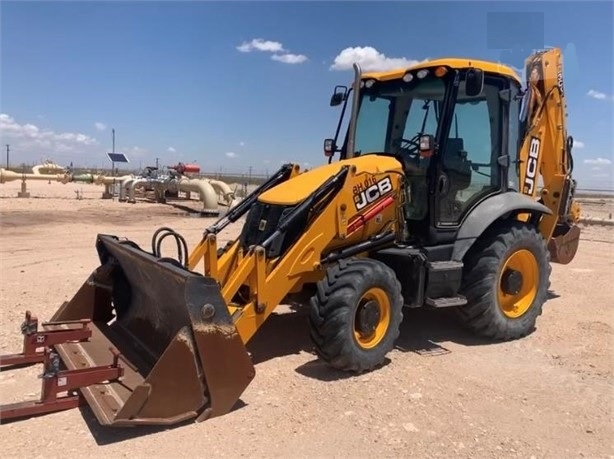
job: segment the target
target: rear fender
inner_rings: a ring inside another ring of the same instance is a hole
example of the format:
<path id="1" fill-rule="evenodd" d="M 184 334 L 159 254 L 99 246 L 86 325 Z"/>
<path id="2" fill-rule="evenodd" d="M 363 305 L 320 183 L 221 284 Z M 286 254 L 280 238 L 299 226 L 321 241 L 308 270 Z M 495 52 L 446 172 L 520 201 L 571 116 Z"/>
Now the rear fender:
<path id="1" fill-rule="evenodd" d="M 537 215 L 546 214 L 551 215 L 552 211 L 544 205 L 534 200 L 530 197 L 516 192 L 506 192 L 488 198 L 476 206 L 465 219 L 458 232 L 454 245 L 452 257 L 452 261 L 462 261 L 464 256 L 478 238 L 497 220 L 506 219 L 518 214 L 524 213 L 539 214 Z"/>

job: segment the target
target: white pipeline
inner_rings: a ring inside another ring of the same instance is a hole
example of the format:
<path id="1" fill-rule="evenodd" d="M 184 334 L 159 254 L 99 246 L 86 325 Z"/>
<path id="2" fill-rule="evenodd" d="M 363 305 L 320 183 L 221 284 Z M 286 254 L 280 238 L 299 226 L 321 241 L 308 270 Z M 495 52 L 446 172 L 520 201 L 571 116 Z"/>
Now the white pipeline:
<path id="1" fill-rule="evenodd" d="M 35 175 L 44 175 L 40 173 L 41 169 L 45 170 L 49 170 L 64 171 L 65 168 L 61 166 L 54 163 L 43 163 L 32 167 L 32 173 Z"/>
<path id="2" fill-rule="evenodd" d="M 208 179 L 209 182 L 219 196 L 222 196 L 222 201 L 217 203 L 220 205 L 226 207 L 231 207 L 235 202 L 235 198 L 234 193 L 228 184 L 222 181 L 212 179 Z"/>
<path id="3" fill-rule="evenodd" d="M 4 169 L 0 169 L 0 183 L 5 183 L 10 181 L 21 180 L 21 179 L 30 180 L 48 181 L 50 180 L 60 182 L 65 184 L 71 181 L 71 177 L 67 175 L 63 175 L 57 174 L 58 175 L 44 174 L 26 174 L 18 173 Z"/>
<path id="4" fill-rule="evenodd" d="M 200 199 L 203 204 L 203 212 L 209 212 L 218 213 L 217 193 L 211 184 L 207 180 L 191 179 L 183 177 L 177 181 L 179 190 L 185 192 L 198 192 L 200 196 Z"/>
<path id="5" fill-rule="evenodd" d="M 102 175 L 99 175 L 95 177 L 95 183 L 98 185 L 109 185 L 115 183 L 121 183 L 122 181 L 133 177 L 132 175 L 128 175 L 117 177 L 110 177 Z"/>
<path id="6" fill-rule="evenodd" d="M 130 203 L 134 203 L 136 202 L 135 195 L 135 191 L 137 187 L 138 186 L 148 182 L 148 179 L 140 178 L 138 178 L 131 181 L 128 186 L 128 202 Z"/>
<path id="7" fill-rule="evenodd" d="M 132 184 L 135 179 L 132 177 L 126 179 L 121 181 L 119 195 L 119 201 L 124 202 L 122 201 L 126 201 L 126 196 L 128 189 Z"/>

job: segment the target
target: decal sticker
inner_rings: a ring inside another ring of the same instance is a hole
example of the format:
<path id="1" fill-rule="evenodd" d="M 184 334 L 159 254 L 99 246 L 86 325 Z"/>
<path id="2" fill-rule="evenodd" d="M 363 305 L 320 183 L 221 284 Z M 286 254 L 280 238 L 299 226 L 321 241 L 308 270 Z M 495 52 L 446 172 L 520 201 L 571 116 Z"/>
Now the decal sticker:
<path id="1" fill-rule="evenodd" d="M 536 137 L 532 137 L 530 142 L 529 153 L 525 173 L 523 192 L 525 194 L 531 195 L 534 193 L 535 183 L 535 179 L 537 174 L 540 151 L 540 140 Z"/>
<path id="2" fill-rule="evenodd" d="M 390 177 L 386 176 L 378 181 L 372 177 L 365 180 L 364 184 L 359 184 L 353 187 L 353 198 L 356 209 L 360 210 L 364 208 L 386 194 L 392 191 L 393 187 Z"/>

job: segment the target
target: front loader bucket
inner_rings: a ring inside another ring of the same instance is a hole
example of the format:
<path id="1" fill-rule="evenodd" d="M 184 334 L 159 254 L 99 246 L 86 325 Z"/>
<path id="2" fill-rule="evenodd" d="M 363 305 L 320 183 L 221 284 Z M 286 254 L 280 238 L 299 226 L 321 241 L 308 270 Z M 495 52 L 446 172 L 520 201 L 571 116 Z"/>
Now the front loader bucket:
<path id="1" fill-rule="evenodd" d="M 199 421 L 225 414 L 231 410 L 255 375 L 255 371 L 248 353 L 236 330 L 216 281 L 185 269 L 170 261 L 156 258 L 131 242 L 118 240 L 115 236 L 98 235 L 97 248 L 101 263 L 72 299 L 61 307 L 52 318 L 52 322 L 91 319 L 92 336 L 87 342 L 57 344 L 56 349 L 66 367 L 70 370 L 109 363 L 109 348 L 115 348 L 121 355 L 124 373 L 120 380 L 83 387 L 80 391 L 102 425 L 173 424 L 192 418 Z M 47 325 L 48 330 L 62 325 Z"/>

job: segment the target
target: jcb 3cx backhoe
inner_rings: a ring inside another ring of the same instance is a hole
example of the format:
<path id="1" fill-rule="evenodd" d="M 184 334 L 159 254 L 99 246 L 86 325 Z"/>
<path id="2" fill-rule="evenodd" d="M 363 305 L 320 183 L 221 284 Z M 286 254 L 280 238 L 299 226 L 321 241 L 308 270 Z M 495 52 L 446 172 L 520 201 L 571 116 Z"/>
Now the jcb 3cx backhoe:
<path id="1" fill-rule="evenodd" d="M 356 64 L 352 88 L 336 87 L 330 104 L 343 106 L 336 136 L 323 142 L 328 164 L 303 172 L 294 164 L 286 165 L 203 233 L 202 239 L 188 255 L 186 240 L 167 227 L 154 233 L 151 252 L 114 235 L 98 234 L 96 246 L 101 263 L 71 300 L 63 304 L 49 322 L 40 325 L 28 312 L 23 326 L 24 352 L 2 358 L 2 364 L 44 363 L 42 399 L 2 407 L 2 421 L 88 404 L 102 425 L 173 424 L 189 419 L 203 420 L 230 412 L 256 373 L 246 345 L 277 306 L 307 293 L 311 336 L 318 356 L 336 369 L 357 372 L 374 370 L 382 363 L 399 336 L 404 307 L 454 307 L 462 321 L 476 334 L 496 340 L 513 340 L 532 332 L 546 298 L 552 263 L 570 263 L 579 244 L 579 208 L 574 199 L 572 138 L 567 136 L 562 57 L 558 48 L 532 54 L 526 61 L 526 88 L 512 69 L 500 64 L 469 59 L 438 59 L 396 71 L 363 74 Z M 218 248 L 216 237 L 222 229 L 244 217 L 245 222 L 239 237 Z M 161 244 L 165 237 L 175 237 L 179 248 L 179 259 L 162 257 Z M 346 136 L 339 147 L 337 141 L 348 102 L 351 108 Z"/>

